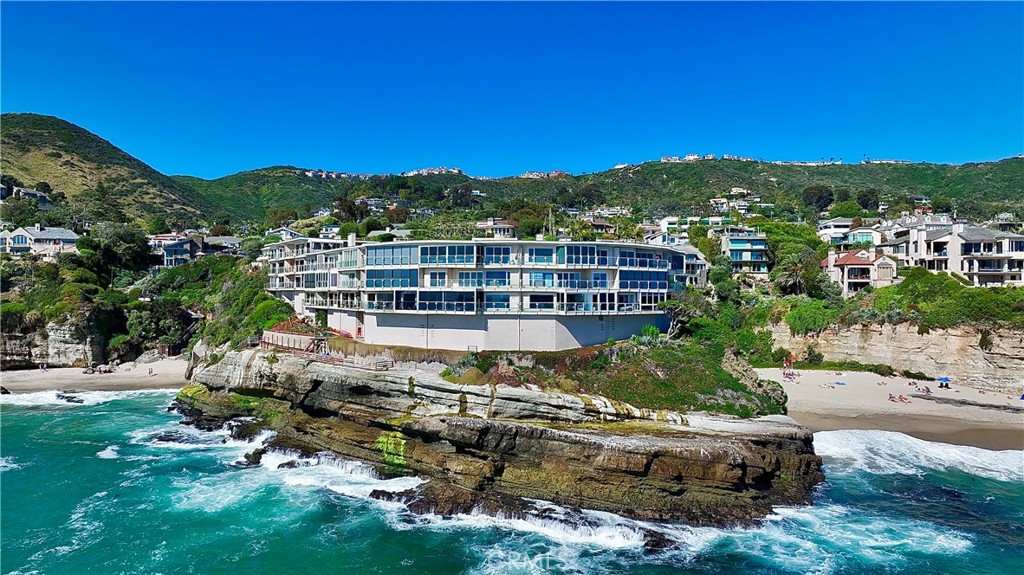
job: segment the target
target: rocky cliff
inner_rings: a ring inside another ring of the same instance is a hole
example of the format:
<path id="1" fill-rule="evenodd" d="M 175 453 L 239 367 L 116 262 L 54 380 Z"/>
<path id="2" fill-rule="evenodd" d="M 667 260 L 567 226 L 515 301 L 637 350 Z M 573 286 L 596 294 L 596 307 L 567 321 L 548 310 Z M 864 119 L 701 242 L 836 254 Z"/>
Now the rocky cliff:
<path id="1" fill-rule="evenodd" d="M 867 364 L 887 364 L 898 370 L 921 372 L 933 377 L 946 376 L 975 385 L 1016 388 L 1024 383 L 1024 332 L 1008 330 L 981 330 L 971 327 L 952 328 L 919 333 L 917 326 L 911 324 L 856 326 L 830 328 L 819 334 L 804 336 L 794 336 L 787 325 L 782 323 L 768 326 L 773 336 L 776 347 L 783 347 L 799 355 L 811 344 L 830 361 L 856 361 Z"/>
<path id="2" fill-rule="evenodd" d="M 436 375 L 445 367 L 438 364 L 400 364 L 388 371 L 370 371 L 315 362 L 291 356 L 249 351 L 229 353 L 213 365 L 195 367 L 191 384 L 179 396 L 180 408 L 198 425 L 213 425 L 241 415 L 258 417 L 258 425 L 276 429 L 275 445 L 309 452 L 328 451 L 376 464 L 382 473 L 412 473 L 431 479 L 414 491 L 398 495 L 414 510 L 453 513 L 474 510 L 514 512 L 524 499 L 539 499 L 576 507 L 609 511 L 632 517 L 717 525 L 749 523 L 769 513 L 773 505 L 810 503 L 810 489 L 823 479 L 810 432 L 783 415 L 750 420 L 647 410 L 598 397 L 544 391 L 526 386 L 453 384 Z"/>
<path id="3" fill-rule="evenodd" d="M 52 367 L 82 367 L 94 362 L 102 362 L 104 343 L 102 337 L 96 334 L 89 324 L 59 324 L 50 322 L 43 329 L 23 333 L 17 332 L 0 334 L 0 364 L 5 369 L 32 368 L 44 363 Z"/>

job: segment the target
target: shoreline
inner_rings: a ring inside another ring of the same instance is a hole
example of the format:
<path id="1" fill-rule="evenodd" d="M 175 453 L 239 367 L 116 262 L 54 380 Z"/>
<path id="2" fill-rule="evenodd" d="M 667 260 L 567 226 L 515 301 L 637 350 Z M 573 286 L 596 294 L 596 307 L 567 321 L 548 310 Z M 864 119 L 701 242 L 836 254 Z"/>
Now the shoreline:
<path id="1" fill-rule="evenodd" d="M 1024 404 L 1020 399 L 1021 390 L 1004 390 L 980 389 L 952 382 L 951 389 L 938 389 L 938 382 L 910 380 L 902 377 L 885 377 L 870 372 L 802 371 L 795 381 L 784 381 L 781 368 L 760 368 L 755 370 L 759 377 L 780 382 L 788 395 L 788 415 L 814 432 L 852 429 L 900 432 L 927 441 L 977 447 L 990 450 L 1024 450 L 1024 413 L 1000 410 L 1006 406 L 1021 408 Z M 918 386 L 929 386 L 933 397 L 970 402 L 977 405 L 934 401 L 913 397 Z M 890 402 L 889 394 L 908 397 L 909 403 Z"/>
<path id="2" fill-rule="evenodd" d="M 991 450 L 1024 450 L 1024 414 L 991 409 L 1004 406 L 1024 407 L 1024 401 L 1019 400 L 1020 392 L 982 390 L 952 383 L 953 390 L 937 389 L 937 382 L 919 382 L 897 377 L 886 377 L 864 372 L 803 371 L 795 382 L 784 381 L 779 368 L 756 369 L 759 377 L 780 381 L 789 397 L 789 416 L 814 432 L 852 429 L 900 432 L 927 441 L 978 447 Z M 32 370 L 0 371 L 0 383 L 13 394 L 66 389 L 92 391 L 116 391 L 166 389 L 179 389 L 188 383 L 185 377 L 187 362 L 184 358 L 168 358 L 146 364 L 126 364 L 111 374 L 83 374 L 83 368 L 56 368 L 43 372 Z M 929 385 L 935 397 L 972 401 L 987 406 L 955 405 L 911 397 L 917 385 Z M 888 402 L 888 393 L 910 396 L 910 404 Z"/>
<path id="3" fill-rule="evenodd" d="M 121 366 L 115 372 L 106 374 L 83 374 L 84 368 L 52 368 L 45 372 L 35 369 L 7 371 L 0 372 L 0 384 L 13 394 L 68 389 L 74 389 L 88 391 L 120 391 L 181 388 L 187 383 L 185 376 L 187 361 L 182 358 L 168 358 L 149 363 L 141 364 L 128 363 Z M 153 368 L 153 375 L 149 375 L 149 368 Z"/>

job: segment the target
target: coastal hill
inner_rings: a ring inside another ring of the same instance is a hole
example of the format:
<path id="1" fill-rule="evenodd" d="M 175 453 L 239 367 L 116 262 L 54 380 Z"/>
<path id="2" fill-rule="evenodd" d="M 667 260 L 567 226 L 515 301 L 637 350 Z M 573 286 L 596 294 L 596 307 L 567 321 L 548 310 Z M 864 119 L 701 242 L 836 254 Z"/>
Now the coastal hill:
<path id="1" fill-rule="evenodd" d="M 162 174 L 88 130 L 52 116 L 9 113 L 0 118 L 3 152 L 1 170 L 30 186 L 44 180 L 70 196 L 102 182 L 121 196 L 132 215 L 159 213 L 189 217 L 224 209 L 237 221 L 263 218 L 268 207 L 303 209 L 323 207 L 340 195 L 392 195 L 408 199 L 414 206 L 433 207 L 452 201 L 448 192 L 462 185 L 485 194 L 471 197 L 467 205 L 487 208 L 516 197 L 571 206 L 599 204 L 643 205 L 655 213 L 689 212 L 736 187 L 752 191 L 764 202 L 803 207 L 802 191 L 812 185 L 852 191 L 875 190 L 883 202 L 918 195 L 955 200 L 959 212 L 985 216 L 1002 211 L 1020 211 L 1024 202 L 1024 158 L 1016 157 L 999 161 L 958 165 L 905 163 L 803 165 L 724 159 L 672 163 L 655 161 L 576 176 L 563 173 L 537 174 L 532 177 L 474 178 L 465 174 L 369 175 L 358 178 L 311 177 L 304 168 L 285 166 L 270 167 L 212 179 Z"/>
<path id="2" fill-rule="evenodd" d="M 9 113 L 0 116 L 0 145 L 2 149 L 2 172 L 19 180 L 26 186 L 33 186 L 39 182 L 48 182 L 53 189 L 70 196 L 103 183 L 122 199 L 128 213 L 140 217 L 148 213 L 163 213 L 195 218 L 210 209 L 211 204 L 191 188 L 182 185 L 98 136 L 76 125 L 56 117 L 33 114 Z"/>

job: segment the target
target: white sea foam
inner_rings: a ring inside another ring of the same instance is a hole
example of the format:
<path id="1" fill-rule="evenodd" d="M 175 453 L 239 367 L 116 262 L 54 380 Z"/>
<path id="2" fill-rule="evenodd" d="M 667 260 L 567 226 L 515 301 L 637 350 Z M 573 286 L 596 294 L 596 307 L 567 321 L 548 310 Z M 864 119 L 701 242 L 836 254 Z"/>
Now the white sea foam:
<path id="1" fill-rule="evenodd" d="M 840 473 L 864 471 L 875 474 L 918 475 L 928 470 L 940 470 L 957 469 L 969 474 L 1004 481 L 1024 482 L 1024 451 L 1015 450 L 993 451 L 972 447 L 924 441 L 901 433 L 882 431 L 843 430 L 816 433 L 814 437 L 815 451 L 823 457 L 830 473 Z"/>
<path id="2" fill-rule="evenodd" d="M 19 469 L 23 466 L 15 461 L 14 457 L 4 456 L 0 458 L 0 471 L 7 471 L 12 470 Z"/>
<path id="3" fill-rule="evenodd" d="M 100 451 L 96 454 L 98 458 L 105 459 L 115 459 L 119 457 L 119 446 L 115 445 L 111 445 Z"/>
<path id="4" fill-rule="evenodd" d="M 361 498 L 369 498 L 371 492 L 377 490 L 392 492 L 402 492 L 422 484 L 425 480 L 412 476 L 402 476 L 383 480 L 370 466 L 359 462 L 341 459 L 326 455 L 321 455 L 311 458 L 297 459 L 296 454 L 285 451 L 272 450 L 262 456 L 261 467 L 273 477 L 277 478 L 285 485 L 323 488 L 347 496 Z M 297 461 L 299 467 L 278 469 L 280 465 L 293 460 Z"/>
<path id="5" fill-rule="evenodd" d="M 165 395 L 172 398 L 176 391 L 164 389 L 152 389 L 150 390 L 95 391 L 73 391 L 65 392 L 50 390 L 27 393 L 16 393 L 0 395 L 0 405 L 36 407 L 79 407 L 96 405 L 118 400 L 130 399 L 143 395 Z M 81 402 L 70 402 L 65 399 L 58 398 L 58 394 L 72 396 Z"/>

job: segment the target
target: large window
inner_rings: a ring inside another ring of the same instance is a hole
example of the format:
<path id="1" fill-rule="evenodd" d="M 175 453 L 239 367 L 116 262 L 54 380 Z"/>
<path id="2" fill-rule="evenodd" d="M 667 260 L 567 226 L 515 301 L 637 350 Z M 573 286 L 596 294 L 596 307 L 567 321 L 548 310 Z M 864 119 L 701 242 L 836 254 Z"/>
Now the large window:
<path id="1" fill-rule="evenodd" d="M 535 271 L 533 272 L 529 272 L 528 277 L 528 286 L 535 287 L 555 287 L 555 274 L 552 272 L 539 272 Z"/>
<path id="2" fill-rule="evenodd" d="M 553 294 L 548 295 L 542 294 L 531 294 L 529 297 L 528 309 L 542 309 L 544 310 L 551 309 L 555 307 Z"/>
<path id="3" fill-rule="evenodd" d="M 559 261 L 571 265 L 596 265 L 598 255 L 596 246 L 590 245 L 571 245 L 559 248 Z"/>
<path id="4" fill-rule="evenodd" d="M 485 274 L 485 285 L 491 287 L 502 287 L 510 285 L 509 279 L 510 275 L 508 271 L 487 271 Z"/>
<path id="5" fill-rule="evenodd" d="M 366 283 L 368 288 L 380 288 L 417 287 L 418 283 L 418 271 L 413 269 L 404 270 L 400 269 L 389 269 L 385 270 L 367 270 L 367 281 Z"/>
<path id="6" fill-rule="evenodd" d="M 554 263 L 554 248 L 531 248 L 528 249 L 528 254 L 529 262 L 534 263 Z"/>
<path id="7" fill-rule="evenodd" d="M 415 247 L 409 246 L 372 246 L 367 248 L 366 266 L 394 266 L 415 264 Z"/>
<path id="8" fill-rule="evenodd" d="M 484 310 L 509 310 L 511 297 L 510 294 L 504 293 L 486 293 L 484 299 Z"/>
<path id="9" fill-rule="evenodd" d="M 483 272 L 458 272 L 458 283 L 459 287 L 483 287 Z"/>
<path id="10" fill-rule="evenodd" d="M 419 298 L 418 309 L 421 311 L 441 311 L 464 312 L 471 312 L 475 311 L 475 292 L 458 292 L 446 291 L 444 292 L 419 292 Z"/>
<path id="11" fill-rule="evenodd" d="M 511 247 L 503 246 L 484 246 L 484 264 L 508 264 L 511 260 Z"/>
<path id="12" fill-rule="evenodd" d="M 620 275 L 619 288 L 632 290 L 641 289 L 667 289 L 667 272 L 637 271 L 621 271 Z"/>
<path id="13" fill-rule="evenodd" d="M 422 246 L 420 249 L 420 264 L 473 264 L 475 261 L 475 247 L 472 245 L 441 245 L 439 246 Z"/>
<path id="14" fill-rule="evenodd" d="M 447 276 L 446 272 L 442 271 L 434 271 L 428 273 L 428 287 L 446 287 L 447 281 Z"/>

